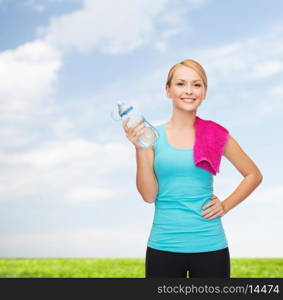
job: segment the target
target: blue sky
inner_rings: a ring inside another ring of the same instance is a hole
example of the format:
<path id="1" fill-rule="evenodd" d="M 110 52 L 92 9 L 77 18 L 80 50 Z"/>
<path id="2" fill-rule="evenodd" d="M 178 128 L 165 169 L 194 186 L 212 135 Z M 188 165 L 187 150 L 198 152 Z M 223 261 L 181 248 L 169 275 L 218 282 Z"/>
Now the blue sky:
<path id="1" fill-rule="evenodd" d="M 199 61 L 206 70 L 208 78 L 208 96 L 198 111 L 200 117 L 215 121 L 227 128 L 243 149 L 255 162 L 264 176 L 262 184 L 247 198 L 222 218 L 232 257 L 282 257 L 281 219 L 283 189 L 281 172 L 283 96 L 283 42 L 282 1 L 166 0 L 149 1 L 129 0 L 114 1 L 52 0 L 41 1 L 29 0 L 0 0 L 0 168 L 0 257 L 144 257 L 155 206 L 144 202 L 135 187 L 135 153 L 133 145 L 126 139 L 121 126 L 110 119 L 110 112 L 118 100 L 130 103 L 143 112 L 151 123 L 158 125 L 169 120 L 171 116 L 171 100 L 166 98 L 164 86 L 169 69 L 176 63 L 189 58 Z M 223 157 L 220 172 L 214 179 L 214 193 L 223 201 L 235 190 L 243 178 L 230 162 Z"/>

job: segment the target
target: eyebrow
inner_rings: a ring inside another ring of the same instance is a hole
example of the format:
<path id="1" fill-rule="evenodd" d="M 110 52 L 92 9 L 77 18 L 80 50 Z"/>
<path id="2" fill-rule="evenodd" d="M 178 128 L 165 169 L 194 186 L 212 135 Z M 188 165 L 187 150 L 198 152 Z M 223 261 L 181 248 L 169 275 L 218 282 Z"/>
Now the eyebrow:
<path id="1" fill-rule="evenodd" d="M 197 79 L 199 80 L 193 80 L 192 82 L 200 81 L 202 80 Z M 185 81 L 187 80 L 181 79 L 175 79 L 178 80 Z"/>

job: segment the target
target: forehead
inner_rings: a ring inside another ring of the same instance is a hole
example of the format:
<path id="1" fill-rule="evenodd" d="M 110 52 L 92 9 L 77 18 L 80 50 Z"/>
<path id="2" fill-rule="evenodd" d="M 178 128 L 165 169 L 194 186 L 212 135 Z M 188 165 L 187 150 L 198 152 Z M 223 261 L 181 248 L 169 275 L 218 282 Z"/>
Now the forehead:
<path id="1" fill-rule="evenodd" d="M 177 80 L 178 79 L 182 79 L 191 81 L 194 80 L 201 80 L 201 78 L 198 74 L 197 72 L 192 69 L 188 67 L 183 66 L 179 66 L 175 71 L 173 75 L 173 79 Z"/>

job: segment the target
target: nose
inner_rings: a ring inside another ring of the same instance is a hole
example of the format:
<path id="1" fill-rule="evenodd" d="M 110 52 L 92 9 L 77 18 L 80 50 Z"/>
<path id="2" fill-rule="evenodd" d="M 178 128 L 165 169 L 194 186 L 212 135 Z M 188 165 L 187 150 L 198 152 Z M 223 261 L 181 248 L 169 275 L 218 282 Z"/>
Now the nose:
<path id="1" fill-rule="evenodd" d="M 187 86 L 186 91 L 189 95 L 190 94 L 192 93 L 192 88 L 189 86 Z"/>

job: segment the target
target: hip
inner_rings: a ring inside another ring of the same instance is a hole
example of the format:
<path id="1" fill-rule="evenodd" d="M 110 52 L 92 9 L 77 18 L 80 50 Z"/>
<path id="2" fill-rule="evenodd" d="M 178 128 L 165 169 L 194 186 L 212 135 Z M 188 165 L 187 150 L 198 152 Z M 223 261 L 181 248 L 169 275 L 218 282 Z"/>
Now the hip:
<path id="1" fill-rule="evenodd" d="M 148 246 L 154 248 L 167 251 L 186 252 L 201 252 L 218 250 L 224 248 L 228 246 L 227 239 L 222 224 L 220 223 L 216 226 L 210 227 L 210 226 L 194 228 L 186 227 L 180 227 L 164 225 L 159 225 L 154 223 L 151 229 L 148 241 Z"/>

